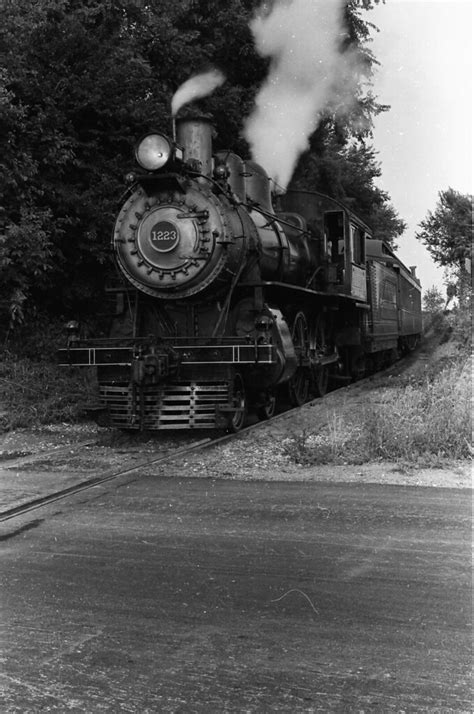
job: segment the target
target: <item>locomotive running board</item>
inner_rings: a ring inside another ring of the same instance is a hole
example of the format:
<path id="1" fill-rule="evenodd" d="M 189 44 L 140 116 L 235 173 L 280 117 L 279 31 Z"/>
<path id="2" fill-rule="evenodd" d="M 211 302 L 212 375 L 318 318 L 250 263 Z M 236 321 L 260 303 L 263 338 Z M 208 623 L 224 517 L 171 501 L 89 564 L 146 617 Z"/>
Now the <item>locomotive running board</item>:
<path id="1" fill-rule="evenodd" d="M 274 364 L 276 360 L 276 350 L 275 345 L 257 344 L 202 345 L 198 346 L 187 344 L 178 346 L 172 345 L 180 365 L 239 364 L 259 365 Z M 117 366 L 124 367 L 131 366 L 135 351 L 133 347 L 106 347 L 92 346 L 88 347 L 73 347 L 58 350 L 59 366 Z"/>

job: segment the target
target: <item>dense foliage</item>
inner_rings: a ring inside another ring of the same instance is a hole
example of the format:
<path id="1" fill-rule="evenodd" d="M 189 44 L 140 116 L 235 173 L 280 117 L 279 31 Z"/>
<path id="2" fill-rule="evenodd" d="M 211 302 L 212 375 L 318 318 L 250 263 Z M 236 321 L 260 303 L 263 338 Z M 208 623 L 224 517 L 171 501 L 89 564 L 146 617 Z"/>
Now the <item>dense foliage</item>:
<path id="1" fill-rule="evenodd" d="M 124 188 L 122 178 L 131 165 L 131 149 L 137 136 L 153 127 L 170 127 L 170 98 L 187 77 L 212 65 L 223 69 L 228 82 L 202 104 L 214 116 L 220 148 L 227 147 L 245 156 L 249 152 L 240 131 L 267 70 L 267 61 L 257 57 L 248 23 L 260 0 L 227 0 L 217 3 L 210 0 L 155 0 L 151 4 L 138 0 L 20 0 L 3 3 L 0 33 L 0 135 L 3 141 L 0 157 L 1 196 L 0 229 L 0 319 L 12 327 L 37 308 L 51 315 L 93 314 L 99 302 L 107 272 L 111 270 L 109 235 Z M 362 14 L 379 0 L 349 0 L 346 7 L 347 47 L 360 46 L 364 59 L 359 91 L 353 113 L 342 122 L 328 115 L 313 136 L 310 151 L 302 159 L 294 181 L 348 200 L 386 239 L 394 239 L 404 228 L 385 195 L 374 183 L 380 169 L 370 144 L 371 117 L 383 109 L 363 87 L 377 62 L 365 45 L 371 29 Z"/>

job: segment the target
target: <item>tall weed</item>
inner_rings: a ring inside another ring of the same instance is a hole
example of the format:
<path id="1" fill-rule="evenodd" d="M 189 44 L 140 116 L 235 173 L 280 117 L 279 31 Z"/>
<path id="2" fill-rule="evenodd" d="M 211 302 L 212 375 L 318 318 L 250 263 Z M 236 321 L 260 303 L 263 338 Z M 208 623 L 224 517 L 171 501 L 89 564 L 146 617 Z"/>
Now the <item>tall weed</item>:
<path id="1" fill-rule="evenodd" d="M 412 460 L 420 457 L 427 456 L 460 459 L 470 456 L 472 431 L 471 424 L 471 375 L 468 365 L 455 364 L 445 368 L 432 379 L 426 379 L 423 383 L 387 390 L 381 403 L 367 406 L 362 416 L 362 432 L 367 453 L 372 458 L 391 458 Z"/>
<path id="2" fill-rule="evenodd" d="M 334 412 L 329 415 L 326 426 L 317 433 L 305 432 L 286 441 L 284 451 L 291 461 L 305 465 L 352 463 L 356 464 L 376 460 L 394 460 L 412 463 L 442 464 L 448 460 L 469 458 L 472 454 L 471 397 L 471 380 L 470 363 L 465 361 L 449 364 L 440 372 L 417 383 L 391 387 L 384 390 L 376 402 L 369 400 L 363 410 L 357 414 L 345 411 L 344 415 Z"/>

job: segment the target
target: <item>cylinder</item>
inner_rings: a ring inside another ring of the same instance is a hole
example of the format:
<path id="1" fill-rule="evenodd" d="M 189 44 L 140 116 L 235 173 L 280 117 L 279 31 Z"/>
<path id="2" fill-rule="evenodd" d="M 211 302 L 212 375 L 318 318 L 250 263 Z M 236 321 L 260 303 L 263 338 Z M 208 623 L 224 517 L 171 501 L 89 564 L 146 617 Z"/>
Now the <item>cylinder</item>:
<path id="1" fill-rule="evenodd" d="M 186 118 L 178 119 L 176 123 L 177 137 L 177 143 L 184 148 L 184 161 L 187 162 L 192 160 L 199 162 L 200 166 L 197 170 L 206 177 L 211 178 L 212 174 L 212 125 L 209 119 L 200 117 L 198 118 Z"/>

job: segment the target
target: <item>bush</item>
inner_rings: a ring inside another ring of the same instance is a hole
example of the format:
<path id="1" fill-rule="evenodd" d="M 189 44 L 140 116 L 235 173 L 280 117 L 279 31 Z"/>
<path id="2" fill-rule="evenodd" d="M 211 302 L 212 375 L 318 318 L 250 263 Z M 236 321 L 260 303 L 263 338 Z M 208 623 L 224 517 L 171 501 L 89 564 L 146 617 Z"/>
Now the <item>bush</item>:
<path id="1" fill-rule="evenodd" d="M 34 427 L 40 424 L 56 422 L 75 422 L 81 418 L 83 408 L 88 397 L 93 398 L 95 391 L 94 381 L 90 372 L 86 370 L 67 370 L 52 363 L 36 362 L 26 358 L 18 360 L 6 355 L 4 362 L 0 362 L 0 432 L 21 427 Z"/>
<path id="2" fill-rule="evenodd" d="M 453 319 L 453 339 L 461 350 L 470 355 L 472 344 L 472 299 L 470 298 L 464 306 L 456 308 Z"/>
<path id="3" fill-rule="evenodd" d="M 16 325 L 14 329 L 3 332 L 0 329 L 0 358 L 12 361 L 14 357 L 19 360 L 28 359 L 35 361 L 55 362 L 58 348 L 66 346 L 67 338 L 64 319 L 54 319 L 42 313 L 28 314 L 22 324 Z"/>

